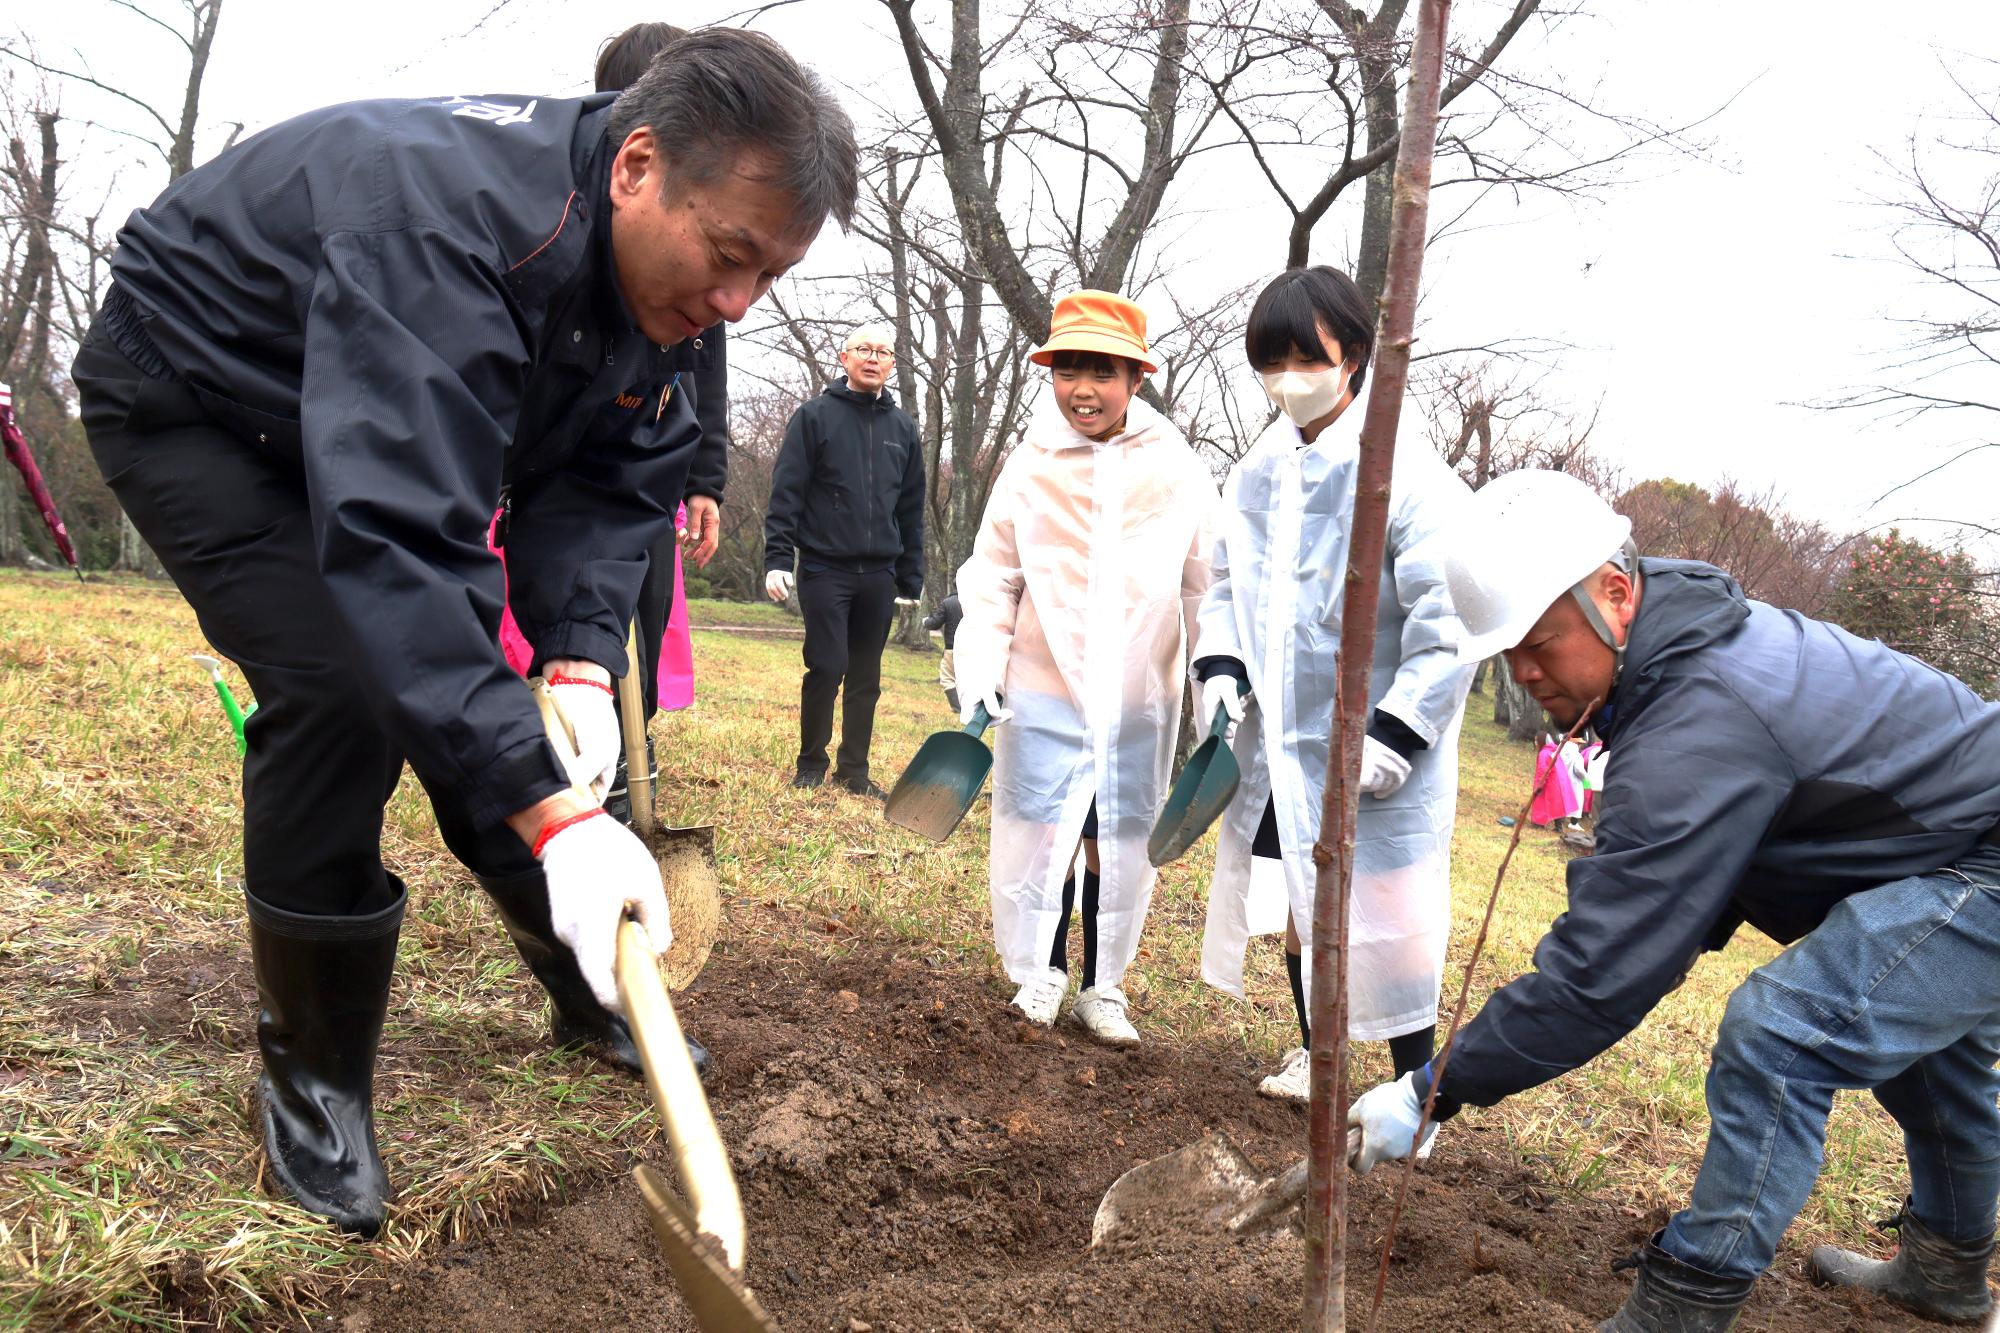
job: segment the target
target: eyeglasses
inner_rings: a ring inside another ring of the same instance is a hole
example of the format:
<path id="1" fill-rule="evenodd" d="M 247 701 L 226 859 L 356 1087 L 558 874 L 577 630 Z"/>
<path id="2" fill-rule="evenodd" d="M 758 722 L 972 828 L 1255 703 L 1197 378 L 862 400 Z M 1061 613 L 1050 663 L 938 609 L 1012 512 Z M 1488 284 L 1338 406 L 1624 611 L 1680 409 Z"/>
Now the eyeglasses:
<path id="1" fill-rule="evenodd" d="M 877 346 L 853 346 L 845 349 L 847 353 L 860 360 L 867 361 L 879 360 L 892 361 L 896 358 L 893 348 Z"/>

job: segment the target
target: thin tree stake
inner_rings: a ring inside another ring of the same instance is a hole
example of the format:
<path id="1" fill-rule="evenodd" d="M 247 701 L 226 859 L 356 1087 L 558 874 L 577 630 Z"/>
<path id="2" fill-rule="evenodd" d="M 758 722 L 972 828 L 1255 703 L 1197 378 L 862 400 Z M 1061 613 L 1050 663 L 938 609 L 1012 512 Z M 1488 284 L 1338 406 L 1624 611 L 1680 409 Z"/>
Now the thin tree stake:
<path id="1" fill-rule="evenodd" d="M 1434 1062 L 1434 1074 L 1421 1113 L 1410 1156 L 1406 1159 L 1380 1252 L 1373 1298 L 1364 1333 L 1374 1333 L 1385 1292 L 1395 1233 L 1417 1165 L 1416 1148 L 1422 1144 L 1425 1130 L 1431 1125 L 1437 1093 L 1455 1046 L 1472 984 L 1512 857 L 1519 843 L 1534 802 L 1553 775 L 1562 749 L 1558 744 L 1556 758 L 1534 784 L 1515 822 L 1511 839 L 1497 869 L 1494 885 L 1461 983 L 1444 1044 Z M 1563 745 L 1575 739 L 1602 703 L 1594 697 L 1563 738 Z"/>
<path id="2" fill-rule="evenodd" d="M 1315 878 L 1311 949 L 1309 1148 L 1307 1198 L 1302 1212 L 1307 1250 L 1302 1323 L 1306 1333 L 1345 1333 L 1346 1179 L 1345 1141 L 1349 1094 L 1347 974 L 1355 826 L 1397 427 L 1407 382 L 1424 248 L 1450 0 L 1419 0 L 1402 134 L 1395 170 L 1388 260 L 1373 373 L 1375 377 L 1361 431 L 1343 601 L 1338 687 L 1318 836 L 1314 845 Z"/>

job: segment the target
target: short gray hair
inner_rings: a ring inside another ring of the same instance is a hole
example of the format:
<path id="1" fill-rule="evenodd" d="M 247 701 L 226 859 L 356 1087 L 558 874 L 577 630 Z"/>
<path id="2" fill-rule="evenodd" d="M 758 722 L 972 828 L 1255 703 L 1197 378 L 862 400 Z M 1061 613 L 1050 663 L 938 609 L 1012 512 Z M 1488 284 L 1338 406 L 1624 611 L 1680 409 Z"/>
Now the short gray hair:
<path id="1" fill-rule="evenodd" d="M 612 109 L 610 133 L 620 143 L 637 127 L 648 127 L 669 155 L 669 179 L 701 184 L 715 180 L 747 150 L 767 158 L 775 168 L 769 182 L 793 199 L 793 221 L 802 230 L 815 229 L 831 215 L 844 231 L 851 221 L 858 191 L 858 156 L 852 122 L 823 82 L 767 35 L 742 29 L 716 27 L 696 30 L 664 47 L 644 74 L 619 96 Z"/>

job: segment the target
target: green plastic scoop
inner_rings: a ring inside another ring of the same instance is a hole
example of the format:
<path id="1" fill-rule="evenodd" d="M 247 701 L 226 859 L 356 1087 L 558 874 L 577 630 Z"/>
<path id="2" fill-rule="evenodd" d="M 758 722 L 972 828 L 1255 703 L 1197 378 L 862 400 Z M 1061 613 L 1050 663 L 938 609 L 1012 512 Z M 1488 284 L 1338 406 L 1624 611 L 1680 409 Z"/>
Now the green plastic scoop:
<path id="1" fill-rule="evenodd" d="M 888 821 L 941 843 L 954 831 L 977 798 L 993 763 L 991 750 L 979 739 L 991 722 L 983 704 L 976 705 L 971 721 L 960 731 L 937 732 L 927 738 L 892 789 L 884 805 Z"/>
<path id="2" fill-rule="evenodd" d="M 1225 740 L 1230 718 L 1226 707 L 1218 705 L 1208 738 L 1195 750 L 1172 787 L 1146 844 L 1149 860 L 1154 867 L 1164 867 L 1185 853 L 1225 811 L 1240 783 L 1240 767 Z M 1240 693 L 1248 694 L 1247 683 L 1238 681 Z"/>

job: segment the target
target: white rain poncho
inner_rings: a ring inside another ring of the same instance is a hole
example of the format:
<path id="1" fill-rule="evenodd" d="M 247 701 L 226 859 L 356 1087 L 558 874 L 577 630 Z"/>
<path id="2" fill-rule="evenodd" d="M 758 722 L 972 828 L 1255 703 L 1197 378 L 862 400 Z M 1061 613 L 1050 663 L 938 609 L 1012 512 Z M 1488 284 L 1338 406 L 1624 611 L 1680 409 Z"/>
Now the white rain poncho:
<path id="1" fill-rule="evenodd" d="M 1147 837 L 1169 785 L 1191 638 L 1207 580 L 1219 496 L 1210 475 L 1174 426 L 1140 399 L 1130 401 L 1125 433 L 1099 443 L 1071 429 L 1045 390 L 1025 439 L 1005 465 L 987 506 L 973 553 L 956 578 L 964 611 L 954 653 L 960 690 L 977 689 L 1003 671 L 1004 704 L 1014 716 L 989 733 L 995 745 L 990 872 L 996 946 L 1011 979 L 1023 984 L 1045 974 L 1060 919 L 1061 884 L 1072 869 L 1086 815 L 1096 803 L 1100 876 L 1096 983 L 1118 986 L 1136 951 L 1156 875 L 1146 856 Z"/>
<path id="2" fill-rule="evenodd" d="M 1338 675 L 1338 644 L 1365 397 L 1358 399 L 1308 447 L 1293 423 L 1281 416 L 1267 429 L 1226 481 L 1212 582 L 1200 614 L 1200 656 L 1231 655 L 1246 665 L 1255 698 L 1231 745 L 1244 773 L 1237 795 L 1225 813 L 1209 902 L 1202 969 L 1208 983 L 1241 998 L 1244 956 L 1253 927 L 1251 844 L 1268 800 L 1274 803 L 1290 910 L 1309 963 L 1314 872 L 1310 849 L 1318 834 Z M 1369 704 L 1398 718 L 1429 744 L 1411 757 L 1411 777 L 1390 797 L 1360 797 L 1350 932 L 1350 1036 L 1382 1040 L 1433 1025 L 1449 921 L 1450 840 L 1455 813 L 1458 729 L 1472 671 L 1455 660 L 1460 625 L 1452 609 L 1436 535 L 1451 524 L 1470 492 L 1426 445 L 1398 443 L 1395 462 Z"/>

